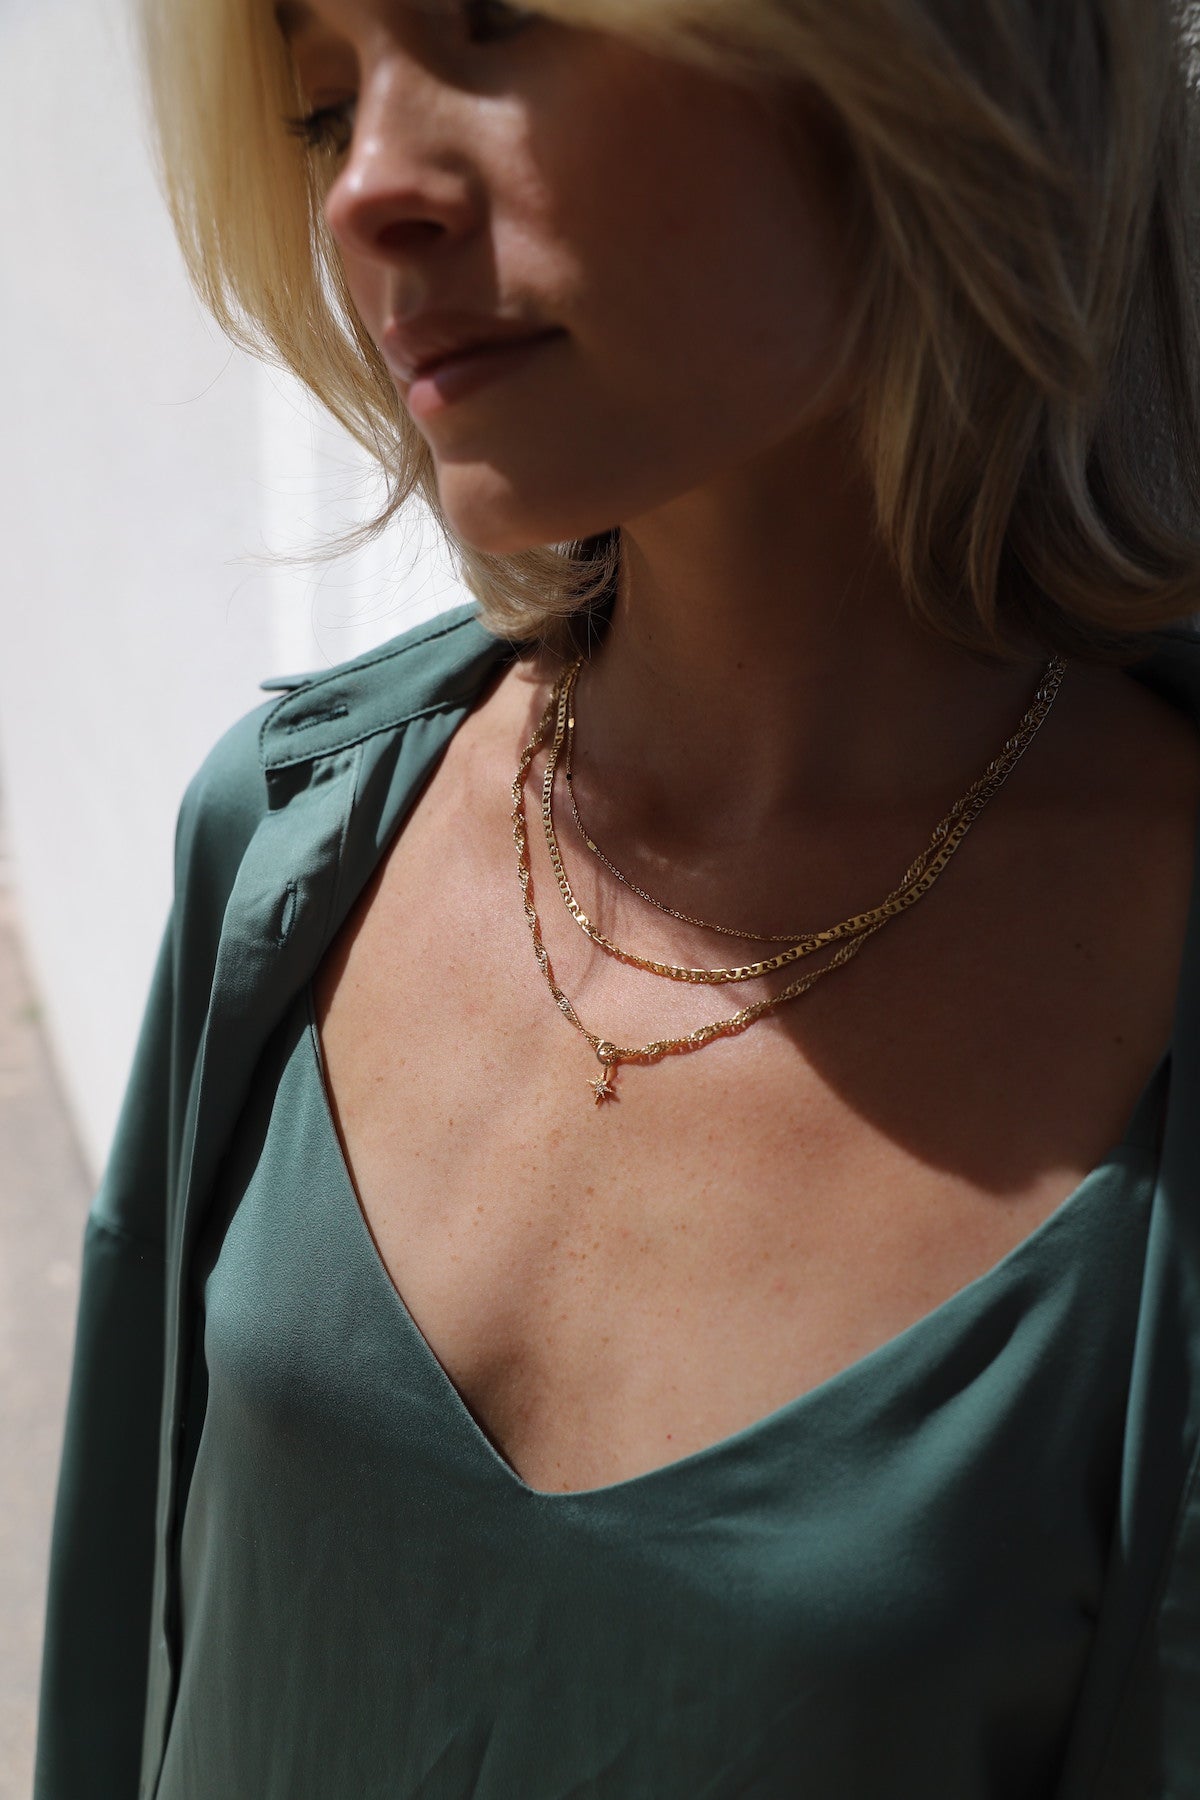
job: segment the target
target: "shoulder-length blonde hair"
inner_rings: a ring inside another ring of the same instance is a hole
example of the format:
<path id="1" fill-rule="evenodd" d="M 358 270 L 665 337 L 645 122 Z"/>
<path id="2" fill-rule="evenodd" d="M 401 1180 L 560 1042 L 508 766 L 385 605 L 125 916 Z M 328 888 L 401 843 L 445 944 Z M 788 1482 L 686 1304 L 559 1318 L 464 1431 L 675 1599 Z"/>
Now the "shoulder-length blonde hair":
<path id="1" fill-rule="evenodd" d="M 855 308 L 846 345 L 857 372 L 856 415 L 880 524 L 914 613 L 959 645 L 1002 654 L 1019 630 L 1068 655 L 1128 653 L 1141 633 L 1200 611 L 1197 309 L 1189 244 L 1190 114 L 1183 15 L 1167 0 L 544 0 L 537 10 L 564 23 L 608 31 L 758 88 L 786 111 L 789 93 L 816 87 L 842 125 L 856 175 Z M 340 546 L 378 533 L 415 490 L 428 503 L 490 628 L 509 637 L 563 639 L 572 615 L 612 594 L 620 560 L 620 527 L 590 540 L 494 556 L 457 540 L 439 505 L 434 465 L 350 299 L 321 207 L 330 172 L 284 125 L 302 106 L 293 66 L 268 0 L 144 0 L 143 36 L 165 188 L 187 264 L 199 292 L 233 340 L 290 368 L 385 469 L 387 507 Z"/>

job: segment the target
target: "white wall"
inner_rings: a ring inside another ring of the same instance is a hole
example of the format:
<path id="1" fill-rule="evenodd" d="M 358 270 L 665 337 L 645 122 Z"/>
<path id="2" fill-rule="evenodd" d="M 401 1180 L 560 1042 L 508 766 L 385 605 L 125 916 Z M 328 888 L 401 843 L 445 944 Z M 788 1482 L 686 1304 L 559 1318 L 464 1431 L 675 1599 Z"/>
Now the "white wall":
<path id="1" fill-rule="evenodd" d="M 106 1155 L 169 896 L 174 817 L 185 782 L 223 727 L 258 702 L 261 677 L 334 663 L 465 597 L 420 515 L 361 557 L 307 572 L 254 564 L 255 553 L 306 546 L 370 503 L 370 484 L 357 450 L 332 424 L 321 425 L 291 382 L 234 352 L 200 313 L 188 290 L 145 147 L 125 0 L 8 0 L 0 15 L 8 152 L 0 197 L 0 544 L 0 767 L 22 925 L 50 1037 L 94 1174 Z"/>

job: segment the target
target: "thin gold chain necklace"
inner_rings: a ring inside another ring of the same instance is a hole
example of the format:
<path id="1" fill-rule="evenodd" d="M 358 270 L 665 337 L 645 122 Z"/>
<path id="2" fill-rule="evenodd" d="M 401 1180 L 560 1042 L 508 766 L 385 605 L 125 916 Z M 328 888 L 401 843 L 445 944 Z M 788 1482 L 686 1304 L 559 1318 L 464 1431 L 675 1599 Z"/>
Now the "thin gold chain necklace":
<path id="1" fill-rule="evenodd" d="M 587 848 L 610 872 L 617 880 L 652 907 L 685 923 L 747 942 L 793 944 L 811 934 L 802 931 L 774 934 L 756 932 L 720 925 L 682 912 L 657 899 L 621 871 L 594 840 L 581 817 L 573 785 L 573 760 L 575 725 L 574 705 L 569 708 L 563 752 L 563 775 L 573 822 L 577 833 Z"/>
<path id="2" fill-rule="evenodd" d="M 731 1017 L 706 1024 L 678 1037 L 655 1040 L 641 1046 L 621 1047 L 584 1026 L 569 999 L 558 985 L 542 937 L 540 923 L 533 900 L 523 790 L 528 767 L 549 732 L 557 701 L 553 696 L 522 756 L 512 788 L 513 807 L 512 821 L 524 910 L 531 934 L 535 957 L 559 1011 L 591 1045 L 601 1067 L 600 1076 L 588 1082 L 597 1105 L 618 1098 L 612 1078 L 622 1063 L 654 1063 L 670 1055 L 696 1050 L 719 1037 L 734 1036 L 786 1001 L 808 990 L 819 978 L 850 959 L 879 925 L 840 945 L 828 963 L 799 977 L 776 995 L 740 1010 Z"/>
<path id="3" fill-rule="evenodd" d="M 1050 711 L 1065 672 L 1065 663 L 1057 657 L 1047 664 L 1034 697 L 1017 728 L 981 776 L 954 805 L 935 828 L 929 843 L 908 869 L 897 887 L 877 906 L 826 929 L 781 940 L 791 944 L 789 949 L 750 963 L 718 968 L 701 968 L 664 963 L 625 949 L 599 930 L 576 899 L 566 871 L 553 822 L 553 792 L 556 770 L 564 745 L 570 748 L 574 690 L 582 660 L 578 658 L 565 672 L 556 691 L 554 736 L 542 784 L 542 822 L 548 853 L 564 905 L 581 930 L 606 953 L 632 966 L 671 980 L 708 986 L 744 982 L 776 971 L 838 942 L 855 937 L 905 910 L 929 891 L 946 867 L 973 824 L 1025 752 Z M 621 874 L 599 851 L 603 863 L 634 891 L 664 912 L 694 926 L 706 924 L 655 900 Z M 738 936 L 731 928 L 711 927 Z"/>
<path id="4" fill-rule="evenodd" d="M 847 963 L 887 919 L 882 917 L 838 944 L 828 962 L 801 975 L 774 995 L 739 1010 L 732 1015 L 674 1037 L 658 1039 L 639 1046 L 620 1046 L 586 1027 L 554 977 L 533 897 L 524 796 L 525 782 L 530 765 L 554 724 L 556 738 L 565 731 L 566 708 L 570 695 L 568 679 L 578 674 L 578 661 L 557 682 L 546 707 L 521 756 L 511 790 L 513 832 L 523 907 L 530 931 L 535 958 L 557 1007 L 570 1024 L 590 1043 L 602 1073 L 589 1082 L 596 1105 L 618 1098 L 612 1079 L 618 1066 L 627 1063 L 653 1064 L 672 1054 L 687 1054 L 719 1038 L 737 1035 L 778 1007 L 810 989 L 824 975 Z M 974 818 L 992 796 L 1012 764 L 996 777 L 992 773 L 1004 760 L 1014 738 L 953 811 Z M 1038 724 L 1050 707 L 1066 666 L 1057 658 L 1048 668 L 1038 695 L 1053 683 Z"/>

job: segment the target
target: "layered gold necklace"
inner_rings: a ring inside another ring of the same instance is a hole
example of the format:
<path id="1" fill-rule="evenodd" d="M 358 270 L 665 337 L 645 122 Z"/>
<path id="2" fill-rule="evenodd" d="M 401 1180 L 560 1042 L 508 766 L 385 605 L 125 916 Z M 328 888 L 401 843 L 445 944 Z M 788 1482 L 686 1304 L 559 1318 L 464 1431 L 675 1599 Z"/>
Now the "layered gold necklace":
<path id="1" fill-rule="evenodd" d="M 562 673 L 522 754 L 512 788 L 512 820 L 522 898 L 537 963 L 561 1014 L 592 1045 L 601 1073 L 589 1082 L 596 1105 L 618 1098 L 613 1077 L 622 1063 L 655 1063 L 669 1055 L 693 1052 L 718 1038 L 736 1035 L 849 961 L 877 930 L 917 902 L 935 884 L 973 824 L 1019 761 L 1049 713 L 1066 671 L 1062 658 L 1053 658 L 1046 666 L 1033 699 L 1015 731 L 981 775 L 936 826 L 929 843 L 909 867 L 900 883 L 876 906 L 820 931 L 768 935 L 702 920 L 667 905 L 626 876 L 602 851 L 585 827 L 574 796 L 571 765 L 574 731 L 573 697 L 583 658 L 579 658 Z M 832 946 L 833 954 L 825 964 L 801 974 L 771 996 L 689 1032 L 635 1046 L 621 1046 L 586 1027 L 554 977 L 533 898 L 524 792 L 529 767 L 548 736 L 552 740 L 542 783 L 542 824 L 548 855 L 565 909 L 581 930 L 605 952 L 627 964 L 669 980 L 709 986 L 743 982 L 778 971 Z M 600 931 L 576 900 L 565 867 L 553 820 L 554 785 L 565 747 L 564 768 L 572 815 L 582 842 L 617 880 L 652 906 L 682 922 L 750 942 L 785 943 L 787 948 L 757 961 L 725 967 L 693 967 L 660 962 L 624 948 Z"/>

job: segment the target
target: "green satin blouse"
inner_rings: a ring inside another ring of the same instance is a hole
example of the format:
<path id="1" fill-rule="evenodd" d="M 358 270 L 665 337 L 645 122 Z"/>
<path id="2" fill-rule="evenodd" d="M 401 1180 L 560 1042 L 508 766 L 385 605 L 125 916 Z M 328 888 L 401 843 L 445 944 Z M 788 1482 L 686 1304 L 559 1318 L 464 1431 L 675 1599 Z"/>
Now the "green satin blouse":
<path id="1" fill-rule="evenodd" d="M 1116 1501 L 1123 1423 L 1155 1164 L 1153 1135 L 1168 1064 L 1148 1089 L 1124 1141 L 1027 1240 L 932 1313 L 820 1386 L 719 1443 L 648 1474 L 590 1491 L 546 1495 L 525 1485 L 487 1438 L 435 1359 L 380 1260 L 358 1204 L 328 1109 L 309 987 L 296 997 L 260 1061 L 196 1256 L 204 1418 L 182 1518 L 180 1684 L 156 1800 L 728 1800 L 749 1794 L 765 1800 L 1048 1800 L 1054 1792 L 1103 1587 Z"/>

